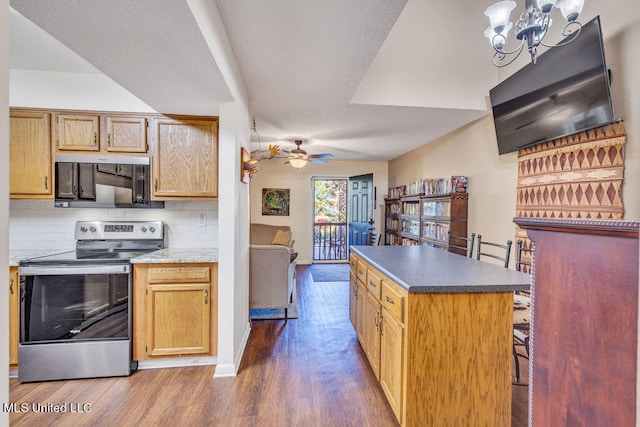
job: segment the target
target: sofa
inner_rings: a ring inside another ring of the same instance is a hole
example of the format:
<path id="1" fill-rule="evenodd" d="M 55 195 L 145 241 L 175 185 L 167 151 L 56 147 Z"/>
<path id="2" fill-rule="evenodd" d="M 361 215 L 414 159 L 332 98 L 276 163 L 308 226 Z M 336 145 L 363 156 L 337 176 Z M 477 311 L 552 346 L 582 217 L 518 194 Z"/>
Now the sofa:
<path id="1" fill-rule="evenodd" d="M 294 242 L 291 238 L 291 227 L 252 223 L 250 227 L 250 309 L 280 308 L 285 310 L 285 318 L 287 318 L 287 309 L 291 301 L 295 282 L 296 253 L 292 251 Z"/>

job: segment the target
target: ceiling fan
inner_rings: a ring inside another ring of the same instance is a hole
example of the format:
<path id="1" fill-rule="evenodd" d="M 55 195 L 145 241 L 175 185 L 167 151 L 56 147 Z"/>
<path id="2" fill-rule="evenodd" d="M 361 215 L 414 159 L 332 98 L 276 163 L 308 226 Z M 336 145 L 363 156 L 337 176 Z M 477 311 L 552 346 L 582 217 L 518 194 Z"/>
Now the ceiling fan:
<path id="1" fill-rule="evenodd" d="M 303 142 L 302 140 L 293 140 L 297 147 L 289 151 L 287 150 L 281 150 L 289 154 L 289 160 L 284 164 L 289 163 L 295 168 L 299 169 L 306 165 L 307 162 L 323 164 L 326 164 L 328 158 L 333 158 L 333 155 L 328 153 L 320 154 L 314 154 L 310 155 L 304 150 L 300 147 Z"/>

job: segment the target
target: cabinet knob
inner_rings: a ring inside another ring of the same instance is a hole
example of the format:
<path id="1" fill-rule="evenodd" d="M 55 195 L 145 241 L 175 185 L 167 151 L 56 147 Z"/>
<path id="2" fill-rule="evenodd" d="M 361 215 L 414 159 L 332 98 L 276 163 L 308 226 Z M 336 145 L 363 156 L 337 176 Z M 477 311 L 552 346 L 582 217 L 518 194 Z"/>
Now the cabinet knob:
<path id="1" fill-rule="evenodd" d="M 158 178 L 155 178 L 154 183 L 154 188 L 157 193 L 158 190 Z"/>
<path id="2" fill-rule="evenodd" d="M 44 178 L 44 182 L 45 190 L 48 190 L 48 176 L 45 176 Z"/>
<path id="3" fill-rule="evenodd" d="M 94 146 L 98 145 L 97 144 L 97 134 L 98 133 L 94 132 Z"/>
<path id="4" fill-rule="evenodd" d="M 205 304 L 208 304 L 209 291 L 207 290 L 204 291 L 205 299 Z"/>
<path id="5" fill-rule="evenodd" d="M 110 133 L 108 133 L 107 138 L 108 145 L 110 148 L 111 144 L 111 137 Z"/>
<path id="6" fill-rule="evenodd" d="M 10 294 L 13 295 L 14 293 L 13 284 L 14 286 L 14 279 L 12 278 L 10 278 Z"/>
<path id="7" fill-rule="evenodd" d="M 395 302 L 387 296 L 385 296 L 387 302 L 391 304 L 395 304 Z"/>

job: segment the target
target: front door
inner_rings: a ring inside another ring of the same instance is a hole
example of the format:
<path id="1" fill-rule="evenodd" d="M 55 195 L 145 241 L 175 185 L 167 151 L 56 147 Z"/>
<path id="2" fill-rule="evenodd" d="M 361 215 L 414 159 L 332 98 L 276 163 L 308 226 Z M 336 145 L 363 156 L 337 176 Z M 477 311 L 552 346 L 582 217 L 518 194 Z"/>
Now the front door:
<path id="1" fill-rule="evenodd" d="M 367 174 L 365 175 L 354 176 L 349 178 L 349 193 L 350 197 L 349 210 L 349 222 L 348 226 L 349 232 L 349 245 L 368 245 L 370 235 L 373 229 L 374 199 L 373 174 Z"/>

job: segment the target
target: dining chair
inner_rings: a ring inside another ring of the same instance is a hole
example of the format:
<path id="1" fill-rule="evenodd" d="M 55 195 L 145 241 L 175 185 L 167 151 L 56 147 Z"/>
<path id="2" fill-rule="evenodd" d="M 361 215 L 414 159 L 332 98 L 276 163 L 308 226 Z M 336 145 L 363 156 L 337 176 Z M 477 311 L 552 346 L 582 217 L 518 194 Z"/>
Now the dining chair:
<path id="1" fill-rule="evenodd" d="M 528 385 L 528 383 L 521 380 L 520 365 L 520 358 L 529 360 L 529 337 L 531 313 L 531 297 L 529 292 L 514 292 L 514 310 L 513 323 L 514 331 L 513 352 L 515 363 L 515 380 L 514 385 Z M 515 269 L 522 272 L 531 273 L 531 258 L 533 254 L 533 248 L 525 248 L 523 240 L 518 240 L 516 247 L 516 260 Z M 518 350 L 519 348 L 524 349 L 524 352 Z"/>
<path id="2" fill-rule="evenodd" d="M 508 267 L 512 243 L 511 239 L 507 241 L 506 245 L 491 242 L 482 240 L 482 236 L 478 233 L 477 240 L 477 258 L 479 261 L 483 257 L 488 257 L 502 261 L 505 268 Z M 500 255 L 503 249 L 505 251 L 504 255 Z"/>
<path id="3" fill-rule="evenodd" d="M 369 241 L 368 244 L 376 246 L 380 244 L 381 234 L 377 233 L 370 233 L 369 237 Z"/>
<path id="4" fill-rule="evenodd" d="M 450 252 L 467 256 L 472 259 L 475 240 L 475 233 L 471 233 L 470 238 L 459 236 L 452 236 L 450 230 L 448 233 L 448 247 Z"/>

